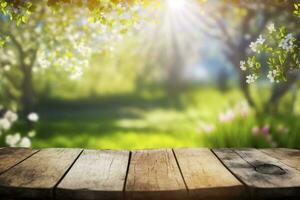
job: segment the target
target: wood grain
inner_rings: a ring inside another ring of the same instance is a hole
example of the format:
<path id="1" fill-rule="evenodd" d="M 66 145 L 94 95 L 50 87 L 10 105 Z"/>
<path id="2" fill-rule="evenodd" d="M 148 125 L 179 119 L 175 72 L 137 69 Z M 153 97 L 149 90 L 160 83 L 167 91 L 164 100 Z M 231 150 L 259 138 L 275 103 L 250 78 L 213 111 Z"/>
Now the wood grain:
<path id="1" fill-rule="evenodd" d="M 253 198 L 258 199 L 273 198 L 283 198 L 296 197 L 300 195 L 300 172 L 295 169 L 288 166 L 284 164 L 278 160 L 263 153 L 255 149 L 215 149 L 213 150 L 216 154 L 229 169 L 242 181 L 247 185 Z"/>
<path id="2" fill-rule="evenodd" d="M 80 149 L 43 149 L 29 158 L 25 160 L 16 166 L 4 173 L 0 177 L 0 193 L 5 197 L 23 198 L 38 199 L 51 199 L 53 196 L 53 188 L 63 176 L 68 169 L 79 155 L 81 151 Z"/>
<path id="3" fill-rule="evenodd" d="M 83 152 L 71 169 L 58 186 L 56 190 L 56 199 L 66 200 L 64 199 L 73 200 L 73 199 L 80 200 L 94 200 L 123 199 L 123 191 L 129 158 L 129 151 L 98 150 L 84 150 Z"/>
<path id="4" fill-rule="evenodd" d="M 244 186 L 228 171 L 218 159 L 209 149 L 190 148 L 188 149 L 174 149 L 175 154 L 177 158 L 179 165 L 186 183 L 189 191 L 189 195 L 191 199 L 224 199 L 243 198 L 243 194 L 245 194 Z"/>
<path id="5" fill-rule="evenodd" d="M 30 156 L 38 151 L 38 150 L 29 149 L 25 148 L 1 148 L 0 151 L 0 174 L 4 172 L 17 164 Z"/>
<path id="6" fill-rule="evenodd" d="M 126 187 L 126 199 L 171 199 L 187 199 L 187 191 L 182 177 L 171 149 L 161 149 L 159 150 L 145 150 L 133 151 L 129 168 Z"/>
<path id="7" fill-rule="evenodd" d="M 276 158 L 287 165 L 296 169 L 300 171 L 300 150 L 292 149 L 279 148 L 277 149 L 261 149 L 261 151 L 271 156 L 272 157 Z"/>

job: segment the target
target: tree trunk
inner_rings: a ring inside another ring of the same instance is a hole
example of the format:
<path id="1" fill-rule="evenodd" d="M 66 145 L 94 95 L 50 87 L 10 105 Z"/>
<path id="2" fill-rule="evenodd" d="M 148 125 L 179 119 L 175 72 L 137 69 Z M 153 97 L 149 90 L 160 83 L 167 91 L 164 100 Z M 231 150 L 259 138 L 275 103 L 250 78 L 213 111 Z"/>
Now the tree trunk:
<path id="1" fill-rule="evenodd" d="M 22 115 L 26 121 L 26 125 L 28 129 L 31 129 L 32 128 L 32 124 L 31 123 L 27 118 L 28 114 L 33 111 L 35 101 L 33 85 L 32 74 L 32 68 L 28 66 L 24 66 L 22 69 L 23 75 L 23 77 L 21 85 L 21 107 Z"/>
<path id="2" fill-rule="evenodd" d="M 287 78 L 287 81 L 280 84 L 275 85 L 272 90 L 272 93 L 269 99 L 264 105 L 264 111 L 267 112 L 272 112 L 273 114 L 277 113 L 278 109 L 279 101 L 288 91 L 291 87 L 297 80 L 298 76 L 298 73 L 290 73 Z"/>

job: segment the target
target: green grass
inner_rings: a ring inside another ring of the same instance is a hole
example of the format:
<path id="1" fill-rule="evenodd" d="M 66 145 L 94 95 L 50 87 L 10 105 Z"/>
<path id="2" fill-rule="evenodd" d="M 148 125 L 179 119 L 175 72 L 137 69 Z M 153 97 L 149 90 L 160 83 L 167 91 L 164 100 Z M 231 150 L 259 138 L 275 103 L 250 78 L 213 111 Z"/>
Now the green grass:
<path id="1" fill-rule="evenodd" d="M 246 118 L 238 117 L 231 122 L 223 124 L 218 121 L 218 117 L 219 113 L 233 107 L 244 99 L 238 90 L 222 93 L 214 89 L 198 89 L 196 90 L 189 90 L 175 99 L 169 99 L 161 95 L 152 96 L 147 94 L 139 95 L 123 95 L 91 100 L 71 101 L 67 102 L 63 101 L 45 101 L 40 104 L 39 109 L 41 119 L 36 126 L 37 130 L 37 135 L 33 140 L 33 147 L 73 147 L 96 148 L 123 149 L 158 148 L 171 147 L 197 147 L 201 146 L 210 147 L 270 147 L 270 142 L 263 136 L 253 136 L 251 130 L 254 126 L 259 125 L 270 124 L 272 128 L 270 132 L 274 141 L 281 147 L 299 147 L 300 143 L 300 128 L 299 117 L 293 115 L 271 116 L 266 115 L 257 117 L 251 112 Z M 198 131 L 199 121 L 215 125 L 215 131 L 208 133 Z M 277 131 L 279 125 L 283 125 L 289 128 L 289 132 L 284 134 Z"/>

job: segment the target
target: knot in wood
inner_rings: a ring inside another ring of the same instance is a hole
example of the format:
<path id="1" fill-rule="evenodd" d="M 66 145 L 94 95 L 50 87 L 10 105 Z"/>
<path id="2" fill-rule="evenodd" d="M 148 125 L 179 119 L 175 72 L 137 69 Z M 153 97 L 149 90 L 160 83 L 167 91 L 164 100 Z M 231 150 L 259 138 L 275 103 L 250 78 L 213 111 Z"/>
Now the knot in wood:
<path id="1" fill-rule="evenodd" d="M 286 173 L 283 169 L 278 166 L 271 164 L 259 164 L 261 165 L 257 165 L 255 168 L 256 171 L 263 174 L 276 175 L 282 175 Z"/>

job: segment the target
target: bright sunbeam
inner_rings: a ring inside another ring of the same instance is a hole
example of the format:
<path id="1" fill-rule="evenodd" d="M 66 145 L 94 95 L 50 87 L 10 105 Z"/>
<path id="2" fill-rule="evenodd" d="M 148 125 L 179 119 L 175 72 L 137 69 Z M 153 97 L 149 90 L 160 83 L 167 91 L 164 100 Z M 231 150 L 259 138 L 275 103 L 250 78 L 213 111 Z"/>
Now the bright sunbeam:
<path id="1" fill-rule="evenodd" d="M 167 0 L 167 4 L 170 9 L 174 11 L 178 11 L 183 9 L 184 8 L 186 4 L 186 0 Z"/>

